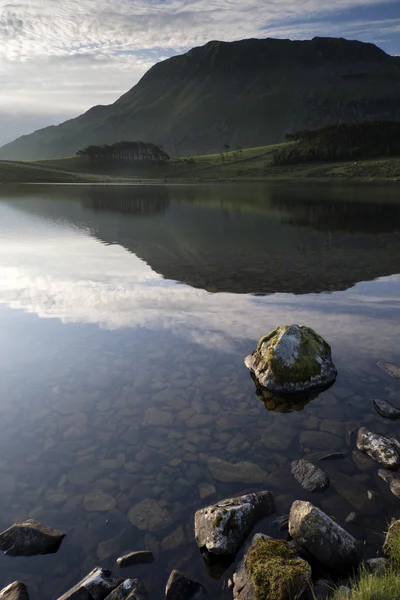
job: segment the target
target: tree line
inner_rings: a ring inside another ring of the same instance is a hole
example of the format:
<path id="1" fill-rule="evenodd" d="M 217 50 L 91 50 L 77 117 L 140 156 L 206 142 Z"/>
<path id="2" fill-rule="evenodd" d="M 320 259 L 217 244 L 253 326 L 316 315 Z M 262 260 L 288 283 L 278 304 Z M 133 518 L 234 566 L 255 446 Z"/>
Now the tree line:
<path id="1" fill-rule="evenodd" d="M 137 141 L 122 141 L 112 144 L 94 145 L 90 145 L 83 149 L 77 151 L 77 155 L 99 165 L 116 164 L 131 164 L 138 161 L 152 161 L 167 162 L 170 158 L 161 145 L 157 145 L 153 143 Z"/>
<path id="2" fill-rule="evenodd" d="M 367 122 L 337 124 L 314 130 L 304 130 L 292 133 L 286 134 L 285 140 L 293 143 L 277 152 L 274 156 L 274 165 L 285 165 L 303 162 L 352 160 L 380 156 L 391 156 L 400 154 L 400 122 L 382 121 L 365 121 Z"/>

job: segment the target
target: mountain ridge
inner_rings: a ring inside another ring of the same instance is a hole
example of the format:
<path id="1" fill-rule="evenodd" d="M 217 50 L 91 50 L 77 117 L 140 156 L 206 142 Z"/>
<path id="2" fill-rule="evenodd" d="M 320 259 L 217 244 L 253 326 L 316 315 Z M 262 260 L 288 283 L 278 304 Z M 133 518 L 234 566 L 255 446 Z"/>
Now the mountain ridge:
<path id="1" fill-rule="evenodd" d="M 339 38 L 316 37 L 311 40 L 251 39 L 230 42 L 212 41 L 154 65 L 135 86 L 110 105 L 96 105 L 81 115 L 56 126 L 51 126 L 22 137 L 0 148 L 0 159 L 27 160 L 67 156 L 89 144 L 111 143 L 125 139 L 141 139 L 163 145 L 169 154 L 179 156 L 221 151 L 224 144 L 247 147 L 281 142 L 285 133 L 300 129 L 317 127 L 336 122 L 370 120 L 400 120 L 400 57 L 392 57 L 373 44 Z"/>

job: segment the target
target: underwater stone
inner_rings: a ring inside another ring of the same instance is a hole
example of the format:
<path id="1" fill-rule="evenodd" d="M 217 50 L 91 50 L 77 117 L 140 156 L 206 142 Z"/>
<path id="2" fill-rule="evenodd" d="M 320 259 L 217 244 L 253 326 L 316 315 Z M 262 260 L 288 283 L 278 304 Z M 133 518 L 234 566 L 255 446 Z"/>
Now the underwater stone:
<path id="1" fill-rule="evenodd" d="M 262 386 L 275 393 L 284 395 L 291 394 L 306 393 L 312 390 L 325 388 L 334 383 L 337 375 L 337 371 L 332 361 L 330 347 L 325 340 L 310 328 L 303 326 L 291 325 L 289 326 L 280 326 L 261 339 L 255 351 L 245 359 L 245 364 L 254 374 L 257 380 Z"/>

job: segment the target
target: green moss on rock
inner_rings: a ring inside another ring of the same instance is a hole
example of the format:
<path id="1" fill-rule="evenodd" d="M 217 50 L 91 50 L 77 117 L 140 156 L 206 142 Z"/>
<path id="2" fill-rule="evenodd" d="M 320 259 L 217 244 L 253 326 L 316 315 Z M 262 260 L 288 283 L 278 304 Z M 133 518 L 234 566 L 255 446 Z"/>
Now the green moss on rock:
<path id="1" fill-rule="evenodd" d="M 321 363 L 315 358 L 318 356 L 324 358 L 330 358 L 331 349 L 329 345 L 311 328 L 304 326 L 299 327 L 301 338 L 298 350 L 298 354 L 293 365 L 288 365 L 277 352 L 276 348 L 282 336 L 291 327 L 285 325 L 277 328 L 261 339 L 258 344 L 256 352 L 258 353 L 261 361 L 265 361 L 266 365 L 273 373 L 275 382 L 280 385 L 284 385 L 288 382 L 294 384 L 307 382 L 314 377 L 321 375 Z"/>
<path id="2" fill-rule="evenodd" d="M 214 520 L 214 527 L 217 528 L 218 528 L 221 523 L 223 519 L 223 517 L 221 513 L 217 513 L 217 514 Z"/>
<path id="3" fill-rule="evenodd" d="M 246 557 L 246 568 L 251 577 L 255 593 L 255 600 L 294 600 L 303 593 L 310 580 L 311 574 L 311 568 L 307 562 L 298 558 L 295 552 L 289 548 L 286 542 L 278 540 L 260 538 L 253 543 Z"/>

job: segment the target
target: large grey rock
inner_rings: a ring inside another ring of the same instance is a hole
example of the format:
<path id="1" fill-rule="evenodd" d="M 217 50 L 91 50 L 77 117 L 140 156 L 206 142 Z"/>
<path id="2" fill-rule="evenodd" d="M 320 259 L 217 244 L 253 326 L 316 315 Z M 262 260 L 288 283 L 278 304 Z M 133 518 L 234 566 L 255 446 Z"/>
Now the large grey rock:
<path id="1" fill-rule="evenodd" d="M 191 579 L 181 572 L 177 570 L 173 570 L 171 573 L 166 586 L 165 595 L 165 600 L 194 600 L 206 593 L 205 588 L 198 582 Z"/>
<path id="2" fill-rule="evenodd" d="M 236 553 L 258 519 L 273 513 L 275 509 L 274 499 L 270 491 L 263 491 L 225 500 L 197 511 L 195 515 L 195 534 L 197 545 L 211 553 L 221 555 L 232 555 Z"/>
<path id="3" fill-rule="evenodd" d="M 397 365 L 393 363 L 383 361 L 379 361 L 377 364 L 382 370 L 388 374 L 396 379 L 400 380 L 400 366 Z"/>
<path id="4" fill-rule="evenodd" d="M 316 491 L 322 491 L 329 487 L 330 480 L 323 471 L 311 463 L 303 459 L 291 462 L 291 472 L 300 485 L 306 490 L 311 492 Z"/>
<path id="5" fill-rule="evenodd" d="M 7 586 L 0 591 L 0 600 L 29 600 L 28 592 L 25 586 L 22 582 L 16 581 Z"/>
<path id="6" fill-rule="evenodd" d="M 310 328 L 304 326 L 290 325 L 277 328 L 261 339 L 255 351 L 245 359 L 245 364 L 254 374 L 260 385 L 277 394 L 288 394 L 305 393 L 312 390 L 327 387 L 335 381 L 337 375 L 337 371 L 332 361 L 330 347 L 325 340 Z"/>
<path id="7" fill-rule="evenodd" d="M 263 534 L 256 534 L 248 545 L 246 551 L 233 576 L 233 592 L 234 600 L 256 600 L 260 598 L 267 600 L 293 600 L 301 598 L 311 585 L 311 567 L 308 562 L 296 555 L 286 542 L 281 540 L 275 540 Z M 263 589 L 259 587 L 255 571 L 263 582 Z"/>
<path id="8" fill-rule="evenodd" d="M 334 569 L 345 568 L 358 563 L 359 559 L 359 555 L 356 540 L 346 531 L 329 517 L 322 511 L 308 502 L 302 501 L 295 501 L 291 508 L 289 518 L 289 533 L 296 540 L 318 560 L 323 564 Z"/>
<path id="9" fill-rule="evenodd" d="M 399 450 L 395 442 L 382 436 L 375 434 L 363 427 L 359 429 L 357 439 L 357 448 L 361 451 L 365 453 L 384 467 L 391 470 L 396 470 L 400 465 L 400 455 Z"/>
<path id="10" fill-rule="evenodd" d="M 372 403 L 377 412 L 382 416 L 389 419 L 394 420 L 400 419 L 400 410 L 394 406 L 389 402 L 385 400 L 373 399 Z"/>
<path id="11" fill-rule="evenodd" d="M 389 486 L 390 490 L 396 497 L 400 498 L 400 476 L 392 472 L 394 471 L 390 471 L 383 469 L 379 469 L 378 474 Z"/>
<path id="12" fill-rule="evenodd" d="M 46 526 L 35 520 L 30 519 L 25 521 L 16 523 L 6 530 L 0 533 L 0 549 L 6 554 L 10 556 L 30 556 L 57 552 L 66 534 Z"/>
<path id="13" fill-rule="evenodd" d="M 119 586 L 124 580 L 112 578 L 110 570 L 96 568 L 71 589 L 57 599 L 60 600 L 105 600 L 109 594 Z"/>

